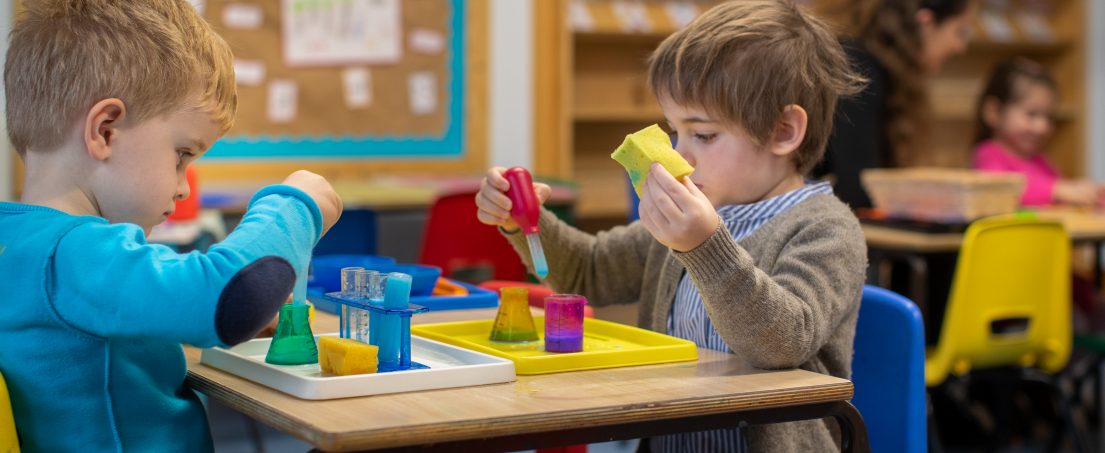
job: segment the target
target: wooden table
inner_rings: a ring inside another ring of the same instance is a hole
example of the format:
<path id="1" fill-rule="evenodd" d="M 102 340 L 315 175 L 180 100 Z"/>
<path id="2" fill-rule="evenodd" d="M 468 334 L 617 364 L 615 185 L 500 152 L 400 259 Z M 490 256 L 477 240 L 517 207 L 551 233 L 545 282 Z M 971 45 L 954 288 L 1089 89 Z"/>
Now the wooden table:
<path id="1" fill-rule="evenodd" d="M 835 417 L 845 437 L 844 451 L 868 452 L 865 425 L 850 401 L 854 390 L 850 381 L 803 370 L 765 371 L 745 367 L 731 355 L 701 348 L 696 362 L 524 376 L 511 383 L 321 401 L 304 401 L 199 363 L 199 350 L 186 349 L 189 370 L 187 384 L 216 400 L 255 419 L 300 438 L 325 451 L 426 448 L 444 451 L 517 450 L 660 435 L 736 426 Z M 494 309 L 426 313 L 414 319 L 422 322 L 491 318 Z M 336 326 L 336 317 L 321 313 L 316 321 L 316 331 Z"/>
<path id="2" fill-rule="evenodd" d="M 911 285 L 909 297 L 919 305 L 928 320 L 929 298 L 926 281 L 930 278 L 928 258 L 940 255 L 946 256 L 958 252 L 964 240 L 964 233 L 930 233 L 868 223 L 863 223 L 862 227 L 868 248 L 873 253 L 901 259 L 908 263 L 911 273 Z M 1102 288 L 1102 246 L 1105 242 L 1105 212 L 1053 207 L 1040 209 L 1036 214 L 1041 219 L 1056 220 L 1063 224 L 1074 244 L 1092 244 L 1094 249 L 1093 258 L 1094 285 L 1098 288 Z M 945 259 L 941 262 L 954 266 L 954 255 L 949 259 Z M 877 285 L 886 287 L 888 283 L 878 278 Z"/>
<path id="3" fill-rule="evenodd" d="M 865 223 L 862 226 L 868 247 L 889 250 L 922 253 L 955 252 L 963 245 L 964 233 L 929 233 L 873 224 Z M 1056 220 L 1064 225 L 1073 242 L 1078 243 L 1098 243 L 1105 242 L 1105 212 L 1087 212 L 1069 209 L 1051 208 L 1036 213 L 1040 219 Z"/>

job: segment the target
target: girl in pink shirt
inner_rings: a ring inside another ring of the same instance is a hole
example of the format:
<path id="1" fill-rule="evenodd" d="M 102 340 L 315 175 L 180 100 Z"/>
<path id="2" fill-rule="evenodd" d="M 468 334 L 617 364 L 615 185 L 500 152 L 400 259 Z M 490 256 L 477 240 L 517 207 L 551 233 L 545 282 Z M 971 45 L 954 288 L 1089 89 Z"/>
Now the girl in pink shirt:
<path id="1" fill-rule="evenodd" d="M 973 160 L 974 168 L 984 171 L 1021 173 L 1026 179 L 1026 187 L 1021 201 L 1023 205 L 1069 204 L 1080 205 L 1093 205 L 1101 202 L 1103 192 L 1099 186 L 1090 181 L 1065 179 L 1060 176 L 1052 164 L 1043 156 L 1044 146 L 1052 133 L 1057 92 L 1055 82 L 1042 66 L 1026 58 L 1015 58 L 997 66 L 986 86 L 978 107 L 978 138 Z"/>

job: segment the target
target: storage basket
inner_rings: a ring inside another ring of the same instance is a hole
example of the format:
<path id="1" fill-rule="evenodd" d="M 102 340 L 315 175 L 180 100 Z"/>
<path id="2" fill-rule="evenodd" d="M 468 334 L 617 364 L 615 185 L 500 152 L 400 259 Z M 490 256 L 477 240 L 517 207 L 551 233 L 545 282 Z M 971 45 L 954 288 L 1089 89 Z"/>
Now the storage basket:
<path id="1" fill-rule="evenodd" d="M 861 179 L 875 207 L 885 212 L 888 217 L 946 223 L 966 223 L 982 217 L 1012 213 L 1017 209 L 1023 192 L 1025 183 L 1023 175 L 1012 173 L 987 173 L 970 170 L 938 168 L 909 168 L 905 169 L 867 169 L 861 175 Z"/>

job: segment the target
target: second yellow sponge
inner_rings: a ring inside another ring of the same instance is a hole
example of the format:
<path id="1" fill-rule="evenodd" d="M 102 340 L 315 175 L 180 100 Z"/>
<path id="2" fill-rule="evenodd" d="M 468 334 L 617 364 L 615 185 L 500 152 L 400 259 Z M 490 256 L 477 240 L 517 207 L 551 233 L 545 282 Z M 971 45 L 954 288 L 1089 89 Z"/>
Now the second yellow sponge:
<path id="1" fill-rule="evenodd" d="M 627 135 L 623 143 L 612 153 L 611 157 L 625 167 L 637 195 L 641 197 L 643 186 L 649 173 L 649 169 L 652 162 L 658 162 L 677 179 L 681 179 L 693 172 L 694 168 L 677 152 L 672 148 L 670 139 L 667 133 L 655 124 L 632 134 Z"/>

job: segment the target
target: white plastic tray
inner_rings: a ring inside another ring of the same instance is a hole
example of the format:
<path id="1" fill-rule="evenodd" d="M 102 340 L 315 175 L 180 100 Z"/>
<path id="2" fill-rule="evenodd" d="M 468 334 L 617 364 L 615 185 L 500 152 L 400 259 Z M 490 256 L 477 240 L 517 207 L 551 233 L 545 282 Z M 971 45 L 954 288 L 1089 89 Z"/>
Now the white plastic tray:
<path id="1" fill-rule="evenodd" d="M 214 348 L 203 350 L 200 362 L 303 399 L 318 400 L 489 384 L 515 381 L 514 363 L 509 360 L 419 337 L 411 336 L 412 360 L 431 368 L 382 373 L 341 376 L 323 376 L 317 364 L 292 366 L 271 365 L 264 361 L 271 340 L 267 338 L 252 340 L 228 349 Z"/>

